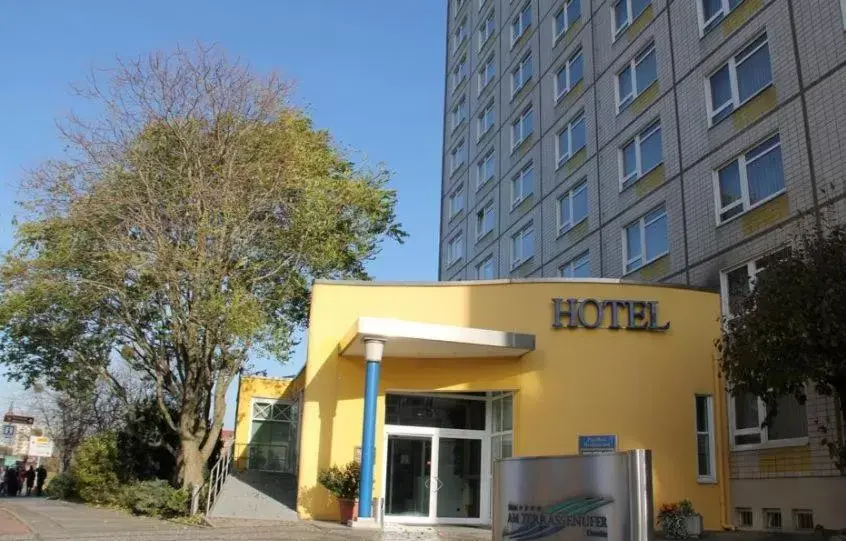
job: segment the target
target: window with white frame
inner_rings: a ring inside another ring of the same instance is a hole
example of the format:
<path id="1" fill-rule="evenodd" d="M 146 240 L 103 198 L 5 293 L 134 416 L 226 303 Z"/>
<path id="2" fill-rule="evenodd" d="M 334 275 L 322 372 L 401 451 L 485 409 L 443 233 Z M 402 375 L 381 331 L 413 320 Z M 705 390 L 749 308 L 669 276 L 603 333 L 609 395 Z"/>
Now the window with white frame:
<path id="1" fill-rule="evenodd" d="M 292 473 L 296 463 L 296 432 L 298 413 L 296 404 L 265 399 L 254 399 L 250 419 L 251 429 L 248 462 L 248 469 L 285 472 Z"/>
<path id="2" fill-rule="evenodd" d="M 465 207 L 465 195 L 463 186 L 460 186 L 451 193 L 448 199 L 448 205 L 449 217 L 452 218 L 459 214 Z"/>
<path id="3" fill-rule="evenodd" d="M 556 74 L 554 81 L 555 100 L 557 102 L 573 89 L 583 78 L 584 67 L 582 50 L 580 46 L 568 59 L 561 67 Z"/>
<path id="4" fill-rule="evenodd" d="M 494 264 L 493 255 L 489 255 L 477 264 L 475 268 L 476 272 L 476 279 L 483 280 L 489 280 L 494 279 L 495 275 L 494 270 Z"/>
<path id="5" fill-rule="evenodd" d="M 717 224 L 722 223 L 755 207 L 782 193 L 785 189 L 780 141 L 779 134 L 765 140 L 714 172 L 715 205 L 717 210 Z"/>
<path id="6" fill-rule="evenodd" d="M 467 59 L 466 55 L 460 59 L 458 63 L 454 68 L 452 73 L 453 81 L 453 92 L 457 90 L 460 85 L 464 82 L 468 75 L 468 66 Z"/>
<path id="7" fill-rule="evenodd" d="M 695 424 L 697 444 L 697 478 L 699 482 L 716 482 L 715 437 L 714 428 L 713 397 L 709 395 L 695 395 Z"/>
<path id="8" fill-rule="evenodd" d="M 495 111 L 494 102 L 492 99 L 487 106 L 481 111 L 477 117 L 477 140 L 481 139 L 490 130 L 494 127 L 495 119 Z"/>
<path id="9" fill-rule="evenodd" d="M 492 53 L 481 67 L 477 73 L 478 85 L 478 89 L 477 94 L 480 94 L 494 79 L 496 72 L 495 53 Z"/>
<path id="10" fill-rule="evenodd" d="M 754 514 L 752 508 L 736 508 L 736 513 L 740 528 L 754 528 Z"/>
<path id="11" fill-rule="evenodd" d="M 511 269 L 514 270 L 534 256 L 534 234 L 532 221 L 530 222 L 511 237 Z"/>
<path id="12" fill-rule="evenodd" d="M 466 120 L 467 112 L 467 101 L 465 96 L 462 96 L 458 102 L 453 108 L 451 112 L 452 128 L 454 130 L 462 124 Z"/>
<path id="13" fill-rule="evenodd" d="M 567 0 L 555 15 L 553 20 L 554 34 L 554 42 L 557 42 L 573 25 L 581 16 L 581 0 Z"/>
<path id="14" fill-rule="evenodd" d="M 722 310 L 724 315 L 731 316 L 742 312 L 744 302 L 751 292 L 759 275 L 772 265 L 788 256 L 790 252 L 789 246 L 766 254 L 727 271 L 723 271 L 720 276 L 721 284 L 721 290 Z"/>
<path id="15" fill-rule="evenodd" d="M 467 38 L 467 18 L 465 17 L 457 27 L 454 31 L 453 40 L 453 53 L 457 52 L 457 51 Z"/>
<path id="16" fill-rule="evenodd" d="M 781 530 L 783 526 L 782 521 L 782 515 L 780 509 L 763 509 L 764 528 L 768 530 Z"/>
<path id="17" fill-rule="evenodd" d="M 559 270 L 560 276 L 566 278 L 585 278 L 590 277 L 591 273 L 590 268 L 590 264 L 589 251 L 585 251 L 560 267 Z"/>
<path id="18" fill-rule="evenodd" d="M 483 22 L 479 25 L 478 32 L 478 49 L 481 50 L 488 41 L 494 34 L 496 29 L 495 16 L 495 11 L 491 10 Z"/>
<path id="19" fill-rule="evenodd" d="M 766 32 L 754 40 L 713 73 L 706 81 L 707 103 L 710 126 L 729 116 L 736 109 L 757 95 L 772 84 L 772 77 L 770 56 Z"/>
<path id="20" fill-rule="evenodd" d="M 450 172 L 453 173 L 459 169 L 464 163 L 465 157 L 465 143 L 463 139 L 455 145 L 450 153 Z"/>
<path id="21" fill-rule="evenodd" d="M 623 110 L 645 90 L 657 80 L 657 65 L 654 41 L 636 55 L 623 70 L 617 73 L 615 90 L 618 112 Z"/>
<path id="22" fill-rule="evenodd" d="M 665 255 L 669 252 L 668 235 L 668 224 L 666 208 L 662 205 L 644 215 L 626 227 L 623 234 L 624 268 L 624 274 L 640 268 Z"/>
<path id="23" fill-rule="evenodd" d="M 615 0 L 612 4 L 615 38 L 624 30 L 630 26 L 635 19 L 651 4 L 651 0 Z"/>
<path id="24" fill-rule="evenodd" d="M 488 234 L 493 231 L 495 219 L 494 210 L 494 201 L 489 201 L 485 206 L 476 213 L 476 218 L 475 222 L 476 226 L 476 239 L 480 240 Z"/>
<path id="25" fill-rule="evenodd" d="M 727 15 L 730 12 L 743 2 L 743 0 L 697 0 L 697 5 L 699 25 L 701 34 L 706 33 L 716 27 Z"/>
<path id="26" fill-rule="evenodd" d="M 495 148 L 490 148 L 477 163 L 477 175 L 476 179 L 477 189 L 483 186 L 494 177 L 495 171 Z"/>
<path id="27" fill-rule="evenodd" d="M 447 265 L 452 265 L 462 258 L 463 254 L 463 235 L 459 232 L 448 241 L 447 250 Z"/>
<path id="28" fill-rule="evenodd" d="M 812 510 L 804 509 L 793 509 L 792 514 L 793 514 L 794 528 L 801 531 L 807 531 L 814 530 L 815 524 Z"/>
<path id="29" fill-rule="evenodd" d="M 559 235 L 564 233 L 587 218 L 588 214 L 588 205 L 587 182 L 583 181 L 557 199 L 557 204 L 558 208 L 557 219 L 557 226 Z"/>
<path id="30" fill-rule="evenodd" d="M 557 135 L 556 142 L 556 153 L 557 165 L 560 166 L 576 154 L 580 150 L 586 147 L 586 124 L 584 112 L 580 112 L 577 116 L 570 121 Z"/>
<path id="31" fill-rule="evenodd" d="M 533 133 L 533 114 L 532 107 L 528 106 L 512 124 L 511 129 L 511 143 L 512 151 L 518 147 L 522 143 Z"/>
<path id="32" fill-rule="evenodd" d="M 512 97 L 516 95 L 531 79 L 533 74 L 532 59 L 531 51 L 523 57 L 523 58 L 516 67 L 512 70 L 511 79 L 512 80 L 511 91 Z"/>
<path id="33" fill-rule="evenodd" d="M 512 19 L 511 28 L 511 46 L 513 47 L 516 42 L 526 33 L 531 24 L 531 3 L 528 1 L 518 14 Z"/>
<path id="34" fill-rule="evenodd" d="M 806 409 L 793 395 L 784 395 L 778 399 L 777 413 L 765 427 L 761 426 L 767 416 L 767 408 L 763 400 L 753 394 L 740 390 L 729 401 L 731 440 L 735 449 L 754 448 L 765 446 L 788 446 L 805 445 L 808 439 Z"/>
<path id="35" fill-rule="evenodd" d="M 618 154 L 618 162 L 620 174 L 620 190 L 626 189 L 663 162 L 661 126 L 659 119 L 651 124 L 620 148 Z"/>
<path id="36" fill-rule="evenodd" d="M 511 178 L 511 203 L 512 209 L 516 207 L 533 193 L 533 163 L 529 162 L 515 175 Z"/>
<path id="37" fill-rule="evenodd" d="M 513 455 L 513 393 L 507 392 L 493 392 L 490 403 L 491 409 L 491 462 L 492 466 L 498 460 L 509 458 Z"/>

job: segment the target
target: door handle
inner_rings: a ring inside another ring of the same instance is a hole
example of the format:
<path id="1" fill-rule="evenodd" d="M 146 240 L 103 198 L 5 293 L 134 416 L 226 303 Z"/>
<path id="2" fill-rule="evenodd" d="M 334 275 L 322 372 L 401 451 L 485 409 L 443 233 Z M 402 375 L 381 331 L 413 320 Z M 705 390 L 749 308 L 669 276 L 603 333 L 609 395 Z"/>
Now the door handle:
<path id="1" fill-rule="evenodd" d="M 424 487 L 428 489 L 429 487 L 430 489 L 430 478 L 426 478 L 424 481 Z"/>
<path id="2" fill-rule="evenodd" d="M 436 486 L 435 491 L 437 492 L 443 487 L 443 483 L 439 478 L 435 478 L 436 484 Z"/>

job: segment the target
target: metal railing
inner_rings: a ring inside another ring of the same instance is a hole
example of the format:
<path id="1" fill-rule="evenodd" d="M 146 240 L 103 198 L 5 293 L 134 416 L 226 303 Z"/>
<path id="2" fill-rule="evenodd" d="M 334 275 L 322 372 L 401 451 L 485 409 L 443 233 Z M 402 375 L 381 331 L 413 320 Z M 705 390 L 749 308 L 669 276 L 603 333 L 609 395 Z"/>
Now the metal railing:
<path id="1" fill-rule="evenodd" d="M 205 503 L 204 514 L 208 515 L 216 499 L 223 487 L 229 474 L 232 455 L 232 444 L 229 442 L 223 445 L 218 459 L 211 469 L 207 482 L 201 487 L 195 487 L 192 494 L 191 509 L 192 514 L 198 514 L 201 498 L 205 495 Z"/>
<path id="2" fill-rule="evenodd" d="M 267 444 L 251 443 L 244 444 L 234 443 L 232 453 L 234 466 L 238 471 L 249 470 L 296 474 L 296 447 L 293 441 Z"/>

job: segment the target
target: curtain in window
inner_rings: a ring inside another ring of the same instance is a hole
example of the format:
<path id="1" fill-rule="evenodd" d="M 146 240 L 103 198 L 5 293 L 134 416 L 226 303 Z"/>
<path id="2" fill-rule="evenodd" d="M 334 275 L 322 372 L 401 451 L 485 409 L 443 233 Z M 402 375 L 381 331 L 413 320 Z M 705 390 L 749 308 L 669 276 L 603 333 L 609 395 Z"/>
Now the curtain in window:
<path id="1" fill-rule="evenodd" d="M 523 126 L 522 135 L 524 138 L 533 132 L 533 116 L 530 110 L 524 117 L 522 122 Z"/>
<path id="2" fill-rule="evenodd" d="M 801 406 L 794 396 L 784 396 L 778 399 L 778 413 L 769 424 L 767 434 L 769 440 L 774 440 L 805 437 L 808 435 L 807 428 L 807 418 L 804 404 Z"/>
<path id="3" fill-rule="evenodd" d="M 636 76 L 637 94 L 641 92 L 653 82 L 657 79 L 657 73 L 656 54 L 654 48 L 647 56 L 642 59 L 640 63 L 636 66 Z"/>
<path id="4" fill-rule="evenodd" d="M 647 172 L 662 162 L 662 139 L 660 127 L 657 130 L 641 141 L 641 158 L 642 172 Z"/>
<path id="5" fill-rule="evenodd" d="M 580 53 L 573 57 L 571 61 L 569 70 L 570 72 L 569 80 L 570 88 L 580 81 L 583 77 L 583 56 L 580 51 Z"/>
<path id="6" fill-rule="evenodd" d="M 636 172 L 636 145 L 634 141 L 632 141 L 623 148 L 623 174 L 624 178 L 628 178 L 631 175 Z"/>
<path id="7" fill-rule="evenodd" d="M 632 262 L 626 266 L 629 270 L 640 265 L 641 249 L 639 224 L 636 223 L 628 227 L 626 231 L 627 254 L 628 260 Z"/>
<path id="8" fill-rule="evenodd" d="M 631 68 L 627 68 L 618 76 L 619 94 L 621 104 L 626 102 L 627 97 L 632 93 L 632 72 Z"/>
<path id="9" fill-rule="evenodd" d="M 557 91 L 560 95 L 560 93 L 564 93 L 567 89 L 567 68 L 565 67 L 558 72 L 556 76 Z"/>
<path id="10" fill-rule="evenodd" d="M 588 198 L 586 186 L 584 186 L 573 193 L 573 215 L 574 221 L 578 221 L 587 216 L 588 210 Z"/>
<path id="11" fill-rule="evenodd" d="M 646 225 L 645 229 L 646 239 L 646 259 L 650 260 L 668 251 L 667 217 L 665 213 L 662 217 Z"/>
<path id="12" fill-rule="evenodd" d="M 534 251 L 534 236 L 532 230 L 529 230 L 522 235 L 521 243 L 522 245 L 522 257 L 527 258 L 533 255 Z"/>
<path id="13" fill-rule="evenodd" d="M 747 392 L 745 392 L 735 397 L 735 427 L 738 429 L 753 429 L 759 427 L 758 408 L 758 400 L 756 396 Z"/>
<path id="14" fill-rule="evenodd" d="M 558 155 L 559 159 L 565 159 L 569 157 L 569 137 L 568 130 L 564 129 L 561 133 L 558 134 Z"/>
<path id="15" fill-rule="evenodd" d="M 784 188 L 784 183 L 781 152 L 781 147 L 780 145 L 747 165 L 747 175 L 749 187 L 749 198 L 752 205 L 781 190 Z"/>
<path id="16" fill-rule="evenodd" d="M 711 76 L 710 81 L 712 104 L 712 108 L 716 111 L 726 103 L 730 103 L 732 99 L 732 95 L 729 69 L 728 64 Z M 723 118 L 732 112 L 733 107 L 730 105 L 719 114 L 715 116 L 715 121 Z"/>
<path id="17" fill-rule="evenodd" d="M 770 66 L 770 59 L 768 45 L 763 46 L 737 66 L 737 73 L 739 97 L 740 101 L 743 102 L 761 89 L 768 85 L 772 82 L 772 78 Z"/>
<path id="18" fill-rule="evenodd" d="M 586 145 L 586 129 L 585 118 L 581 117 L 572 125 L 571 132 L 572 141 L 571 142 L 573 154 Z"/>

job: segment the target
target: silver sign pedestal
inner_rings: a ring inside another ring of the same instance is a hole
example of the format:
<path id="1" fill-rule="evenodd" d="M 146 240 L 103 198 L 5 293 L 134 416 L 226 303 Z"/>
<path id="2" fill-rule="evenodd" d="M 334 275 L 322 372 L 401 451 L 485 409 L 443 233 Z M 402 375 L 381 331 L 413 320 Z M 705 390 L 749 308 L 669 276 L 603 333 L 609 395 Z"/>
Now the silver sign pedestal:
<path id="1" fill-rule="evenodd" d="M 651 450 L 634 450 L 625 452 L 578 456 L 511 458 L 496 462 L 494 477 L 493 540 L 514 541 L 553 540 L 582 541 L 653 541 L 653 511 Z"/>

